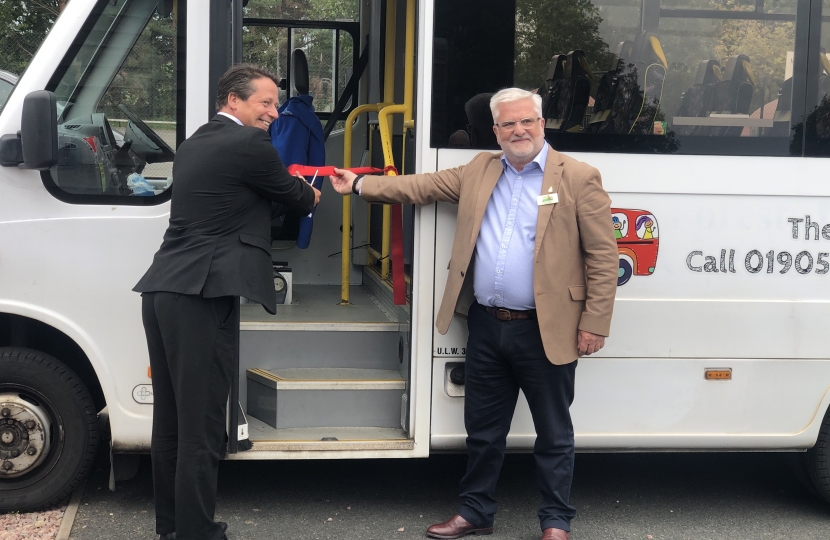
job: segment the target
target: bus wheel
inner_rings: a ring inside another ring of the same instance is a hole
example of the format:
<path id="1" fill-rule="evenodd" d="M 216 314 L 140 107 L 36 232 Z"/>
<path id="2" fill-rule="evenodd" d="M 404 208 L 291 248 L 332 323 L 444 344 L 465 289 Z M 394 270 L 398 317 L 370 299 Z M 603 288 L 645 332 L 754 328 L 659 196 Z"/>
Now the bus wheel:
<path id="1" fill-rule="evenodd" d="M 27 511 L 54 506 L 66 498 L 87 474 L 92 464 L 98 440 L 97 416 L 92 399 L 85 386 L 74 372 L 54 357 L 31 349 L 15 348 L 0 348 L 0 511 Z"/>
<path id="2" fill-rule="evenodd" d="M 830 410 L 828 410 L 825 415 L 822 423 L 817 441 L 814 447 L 806 452 L 807 470 L 812 482 L 821 497 L 830 503 Z"/>
<path id="3" fill-rule="evenodd" d="M 633 270 L 630 263 L 625 259 L 620 258 L 619 261 L 618 282 L 617 285 L 621 286 L 628 282 L 633 274 Z"/>

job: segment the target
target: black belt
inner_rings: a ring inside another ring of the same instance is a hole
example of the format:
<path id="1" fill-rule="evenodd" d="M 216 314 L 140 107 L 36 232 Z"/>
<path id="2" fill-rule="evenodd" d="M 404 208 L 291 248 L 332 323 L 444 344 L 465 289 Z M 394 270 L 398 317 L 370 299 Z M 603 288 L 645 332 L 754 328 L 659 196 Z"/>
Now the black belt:
<path id="1" fill-rule="evenodd" d="M 537 315 L 536 310 L 528 310 L 524 311 L 493 307 L 484 306 L 485 311 L 494 317 L 502 321 L 520 320 L 529 319 L 536 319 Z"/>

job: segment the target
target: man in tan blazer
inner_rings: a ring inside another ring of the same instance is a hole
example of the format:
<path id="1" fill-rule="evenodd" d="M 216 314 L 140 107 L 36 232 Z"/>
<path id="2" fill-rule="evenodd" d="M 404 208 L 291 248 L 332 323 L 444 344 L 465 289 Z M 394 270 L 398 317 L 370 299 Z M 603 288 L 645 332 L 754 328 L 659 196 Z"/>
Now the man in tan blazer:
<path id="1" fill-rule="evenodd" d="M 567 540 L 575 510 L 569 503 L 574 457 L 574 440 L 569 408 L 574 398 L 574 376 L 578 357 L 600 351 L 609 332 L 618 273 L 618 257 L 608 197 L 597 169 L 556 152 L 545 141 L 540 96 L 515 88 L 500 91 L 491 98 L 495 134 L 504 153 L 479 153 L 468 165 L 439 172 L 396 177 L 360 176 L 338 169 L 331 180 L 335 190 L 342 194 L 357 193 L 366 201 L 425 205 L 438 201 L 458 203 L 457 223 L 445 291 L 435 324 L 441 333 L 447 332 L 454 313 L 466 316 L 469 334 L 465 367 L 465 421 L 469 454 L 467 471 L 461 482 L 462 509 L 451 520 L 428 527 L 428 537 L 446 539 L 491 534 L 497 506 L 493 495 L 503 459 L 506 441 L 520 388 L 528 400 L 537 434 L 534 450 L 538 481 L 543 500 L 538 512 L 544 540 Z"/>

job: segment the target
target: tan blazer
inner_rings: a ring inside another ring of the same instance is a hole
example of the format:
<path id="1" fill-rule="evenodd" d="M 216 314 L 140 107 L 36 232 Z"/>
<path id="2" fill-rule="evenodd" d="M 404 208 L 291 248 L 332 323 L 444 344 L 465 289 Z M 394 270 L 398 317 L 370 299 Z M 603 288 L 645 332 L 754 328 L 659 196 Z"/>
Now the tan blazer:
<path id="1" fill-rule="evenodd" d="M 598 170 L 550 148 L 548 153 L 541 193 L 558 193 L 558 204 L 539 206 L 535 244 L 534 289 L 538 319 L 545 352 L 551 362 L 558 365 L 570 363 L 577 358 L 577 328 L 605 337 L 609 335 L 618 271 L 618 254 L 611 217 L 609 197 L 603 188 Z M 437 329 L 443 334 L 447 332 L 454 312 L 464 316 L 473 301 L 471 264 L 476 242 L 488 201 L 503 170 L 499 154 L 485 152 L 477 155 L 468 165 L 435 173 L 408 175 L 397 177 L 366 176 L 363 181 L 361 195 L 366 201 L 424 205 L 439 201 L 458 204 L 457 221 L 446 286 L 436 322 Z"/>

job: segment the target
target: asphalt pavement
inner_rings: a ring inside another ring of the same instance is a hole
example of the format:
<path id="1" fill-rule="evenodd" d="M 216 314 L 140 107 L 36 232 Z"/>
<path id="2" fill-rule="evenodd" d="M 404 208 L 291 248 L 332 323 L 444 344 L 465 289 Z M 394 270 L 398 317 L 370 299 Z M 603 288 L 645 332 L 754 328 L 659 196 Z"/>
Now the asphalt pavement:
<path id="1" fill-rule="evenodd" d="M 792 472 L 792 454 L 740 454 L 675 453 L 671 454 L 577 454 L 572 500 L 579 513 L 572 525 L 572 540 L 709 540 L 778 539 L 827 540 L 830 536 L 830 505 L 810 494 Z M 456 490 L 467 458 L 462 455 L 440 455 L 418 460 L 262 461 L 224 462 L 220 464 L 217 520 L 229 522 L 229 540 L 285 539 L 354 540 L 421 539 L 428 525 L 449 518 L 457 508 Z M 75 540 L 154 539 L 152 484 L 149 457 L 142 458 L 138 477 L 118 484 L 116 492 L 108 491 L 108 460 L 103 451 L 84 491 L 71 536 Z M 538 540 L 540 533 L 536 513 L 539 497 L 535 483 L 533 458 L 529 455 L 508 455 L 496 495 L 500 503 L 492 540 Z"/>

